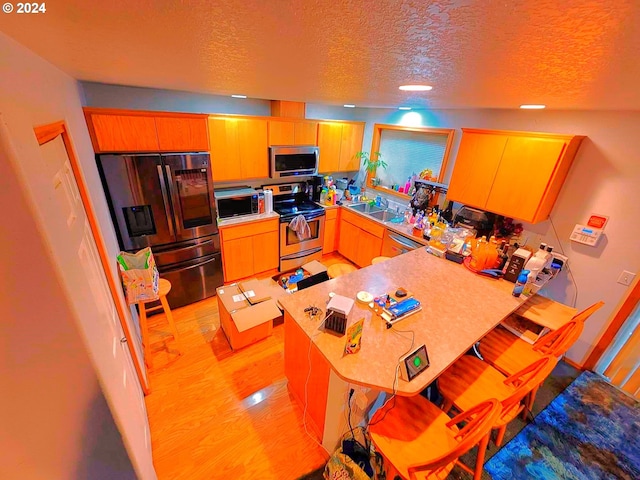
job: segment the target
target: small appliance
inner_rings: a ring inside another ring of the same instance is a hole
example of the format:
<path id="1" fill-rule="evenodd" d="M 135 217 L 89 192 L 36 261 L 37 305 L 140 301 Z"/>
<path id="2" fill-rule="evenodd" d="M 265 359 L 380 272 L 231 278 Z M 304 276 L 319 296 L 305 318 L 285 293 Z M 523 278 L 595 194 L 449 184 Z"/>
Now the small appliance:
<path id="1" fill-rule="evenodd" d="M 503 278 L 513 283 L 517 281 L 518 277 L 523 269 L 525 264 L 531 256 L 531 252 L 527 250 L 522 248 L 518 248 L 512 255 L 507 266 L 506 271 Z"/>
<path id="2" fill-rule="evenodd" d="M 322 189 L 323 185 L 323 176 L 312 176 L 305 182 L 307 183 L 306 192 L 309 199 L 314 202 L 319 202 Z"/>
<path id="3" fill-rule="evenodd" d="M 478 237 L 485 236 L 489 237 L 493 232 L 495 220 L 495 214 L 467 206 L 464 206 L 459 209 L 454 218 L 454 226 L 466 226 L 464 227 L 475 229 Z"/>
<path id="4" fill-rule="evenodd" d="M 225 189 L 216 189 L 215 194 L 216 204 L 219 218 L 223 219 L 240 216 L 256 214 L 260 213 L 259 202 L 259 194 L 255 189 L 248 187 L 236 187 Z"/>
<path id="5" fill-rule="evenodd" d="M 308 146 L 270 146 L 270 174 L 271 178 L 278 178 L 296 176 L 307 176 L 317 174 L 319 155 L 319 147 L 310 145 Z"/>

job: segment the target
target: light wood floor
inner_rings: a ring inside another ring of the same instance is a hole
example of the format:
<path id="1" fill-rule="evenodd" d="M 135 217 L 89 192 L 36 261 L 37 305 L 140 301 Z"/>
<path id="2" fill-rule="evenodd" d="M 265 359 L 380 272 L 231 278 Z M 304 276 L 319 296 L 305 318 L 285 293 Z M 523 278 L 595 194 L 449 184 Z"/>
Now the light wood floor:
<path id="1" fill-rule="evenodd" d="M 149 319 L 151 351 L 154 369 L 149 373 L 151 392 L 146 399 L 151 431 L 154 462 L 159 480 L 180 479 L 190 480 L 231 479 L 295 479 L 324 464 L 329 456 L 314 440 L 305 433 L 302 410 L 289 394 L 284 369 L 282 325 L 275 327 L 271 337 L 233 353 L 219 326 L 217 298 L 213 297 L 173 311 L 178 331 L 184 346 L 183 356 L 177 356 L 175 342 L 170 334 L 164 314 L 154 316 Z M 347 261 L 336 253 L 323 257 L 324 265 Z"/>

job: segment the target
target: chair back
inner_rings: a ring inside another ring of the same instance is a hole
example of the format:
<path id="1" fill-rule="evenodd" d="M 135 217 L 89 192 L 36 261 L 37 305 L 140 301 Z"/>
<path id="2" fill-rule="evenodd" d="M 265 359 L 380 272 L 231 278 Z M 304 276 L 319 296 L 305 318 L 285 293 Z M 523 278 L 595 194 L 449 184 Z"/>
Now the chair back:
<path id="1" fill-rule="evenodd" d="M 557 364 L 558 360 L 555 356 L 549 355 L 545 355 L 526 367 L 505 379 L 504 383 L 516 387 L 512 395 L 502 401 L 502 411 L 503 415 L 513 410 L 532 390 L 543 382 L 550 374 Z"/>
<path id="2" fill-rule="evenodd" d="M 566 324 L 562 327 L 556 330 L 543 335 L 534 345 L 534 349 L 545 355 L 548 354 L 557 357 L 564 355 L 580 336 L 584 328 L 584 323 L 592 314 L 603 306 L 605 302 L 599 301 L 577 314 Z"/>
<path id="3" fill-rule="evenodd" d="M 464 412 L 460 413 L 449 421 L 446 426 L 456 432 L 454 438 L 459 442 L 453 449 L 439 457 L 422 465 L 414 466 L 409 467 L 408 471 L 411 479 L 416 478 L 416 473 L 423 472 L 436 473 L 441 469 L 445 468 L 470 450 L 480 442 L 482 438 L 489 434 L 493 426 L 500 416 L 502 409 L 500 402 L 495 399 L 489 399 Z M 465 424 L 462 428 L 458 429 L 457 425 L 464 422 Z"/>

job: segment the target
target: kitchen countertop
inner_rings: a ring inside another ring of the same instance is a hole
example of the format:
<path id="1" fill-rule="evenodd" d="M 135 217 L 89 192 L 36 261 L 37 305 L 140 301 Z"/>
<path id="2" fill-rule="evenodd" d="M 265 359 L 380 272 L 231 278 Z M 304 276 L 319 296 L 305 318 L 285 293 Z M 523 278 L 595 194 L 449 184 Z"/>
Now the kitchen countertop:
<path id="1" fill-rule="evenodd" d="M 322 283 L 285 297 L 280 300 L 285 312 L 285 322 L 294 320 L 311 339 L 339 377 L 348 382 L 392 393 L 398 358 L 422 344 L 426 345 L 431 364 L 428 369 L 410 382 L 398 380 L 397 391 L 399 395 L 415 395 L 421 391 L 476 342 L 528 299 L 512 297 L 513 284 L 503 280 L 495 280 L 473 274 L 463 266 L 437 258 L 421 248 L 405 254 Z M 339 337 L 319 329 L 320 321 L 310 319 L 303 310 L 313 304 L 324 311 L 331 292 L 355 299 L 356 292 L 363 290 L 378 295 L 393 291 L 402 286 L 421 301 L 423 310 L 397 323 L 390 329 L 386 329 L 386 323 L 365 305 L 356 302 L 349 316 L 348 325 L 365 318 L 360 353 L 343 356 L 346 336 Z"/>
<path id="2" fill-rule="evenodd" d="M 281 216 L 275 212 L 270 212 L 272 213 L 267 213 L 234 217 L 226 219 L 218 219 L 217 222 L 219 228 L 221 228 L 249 223 L 271 219 L 279 218 Z"/>

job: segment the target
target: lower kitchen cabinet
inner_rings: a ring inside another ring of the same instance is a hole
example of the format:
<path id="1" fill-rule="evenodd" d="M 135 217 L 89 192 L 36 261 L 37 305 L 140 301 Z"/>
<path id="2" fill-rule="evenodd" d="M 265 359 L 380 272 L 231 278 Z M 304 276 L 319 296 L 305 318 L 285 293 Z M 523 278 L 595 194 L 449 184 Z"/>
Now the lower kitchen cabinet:
<path id="1" fill-rule="evenodd" d="M 339 253 L 359 266 L 364 267 L 371 264 L 372 259 L 380 255 L 382 247 L 382 241 L 385 231 L 385 227 L 373 221 L 364 218 L 344 209 L 341 213 L 340 225 L 339 248 Z"/>
<path id="2" fill-rule="evenodd" d="M 323 245 L 323 255 L 334 252 L 339 248 L 338 244 L 339 234 L 339 221 L 340 211 L 339 207 L 334 209 L 328 209 L 326 212 Z"/>
<path id="3" fill-rule="evenodd" d="M 279 219 L 271 219 L 262 221 L 252 222 L 239 225 L 224 227 L 220 229 L 223 262 L 223 267 L 225 283 L 231 282 L 273 269 L 277 268 L 279 264 Z"/>

